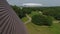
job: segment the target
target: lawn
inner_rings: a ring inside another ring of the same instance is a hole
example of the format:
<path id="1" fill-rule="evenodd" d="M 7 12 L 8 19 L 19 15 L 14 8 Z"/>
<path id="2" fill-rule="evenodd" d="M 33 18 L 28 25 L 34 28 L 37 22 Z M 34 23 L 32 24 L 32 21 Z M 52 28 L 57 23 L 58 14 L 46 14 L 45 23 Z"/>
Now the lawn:
<path id="1" fill-rule="evenodd" d="M 60 23 L 57 23 L 53 24 L 53 25 L 50 31 L 54 34 L 60 34 Z"/>
<path id="2" fill-rule="evenodd" d="M 29 23 L 27 24 L 26 25 L 26 26 L 28 30 L 29 34 L 60 34 L 60 23 L 54 23 L 51 27 L 45 26 L 39 26 L 32 24 L 34 23 Z"/>

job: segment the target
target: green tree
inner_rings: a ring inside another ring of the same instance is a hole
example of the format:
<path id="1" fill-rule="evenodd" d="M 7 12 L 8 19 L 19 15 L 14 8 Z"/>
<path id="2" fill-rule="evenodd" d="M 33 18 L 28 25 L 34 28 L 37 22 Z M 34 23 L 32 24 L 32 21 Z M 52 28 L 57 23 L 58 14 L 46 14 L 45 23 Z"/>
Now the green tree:
<path id="1" fill-rule="evenodd" d="M 32 23 L 36 24 L 37 25 L 42 25 L 51 26 L 52 24 L 52 18 L 50 16 L 46 16 L 38 14 L 34 15 L 32 17 Z"/>
<path id="2" fill-rule="evenodd" d="M 58 20 L 60 20 L 60 8 L 58 7 L 48 7 L 48 9 L 44 9 L 43 12 L 44 15 L 51 16 Z"/>
<path id="3" fill-rule="evenodd" d="M 12 7 L 18 16 L 21 18 L 25 16 L 25 14 L 21 9 L 21 8 L 15 5 L 16 6 L 12 6 Z"/>

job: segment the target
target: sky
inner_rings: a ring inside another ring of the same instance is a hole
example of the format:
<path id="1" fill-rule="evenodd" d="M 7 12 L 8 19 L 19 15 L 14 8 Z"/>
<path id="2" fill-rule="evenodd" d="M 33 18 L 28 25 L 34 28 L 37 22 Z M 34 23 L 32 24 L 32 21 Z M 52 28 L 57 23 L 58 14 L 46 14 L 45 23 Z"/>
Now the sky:
<path id="1" fill-rule="evenodd" d="M 14 5 L 20 6 L 24 3 L 38 3 L 43 5 L 44 6 L 60 6 L 60 0 L 7 0 L 9 4 Z"/>

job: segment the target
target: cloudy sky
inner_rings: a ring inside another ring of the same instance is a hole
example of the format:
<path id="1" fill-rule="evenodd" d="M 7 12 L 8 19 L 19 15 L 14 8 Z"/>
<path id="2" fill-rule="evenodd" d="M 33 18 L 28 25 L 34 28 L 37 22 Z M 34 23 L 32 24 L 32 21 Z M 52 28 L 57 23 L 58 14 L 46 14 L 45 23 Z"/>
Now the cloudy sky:
<path id="1" fill-rule="evenodd" d="M 60 6 L 60 0 L 7 0 L 9 4 L 15 5 L 19 5 L 19 6 L 23 4 L 24 3 L 38 3 L 43 5 L 44 6 Z"/>

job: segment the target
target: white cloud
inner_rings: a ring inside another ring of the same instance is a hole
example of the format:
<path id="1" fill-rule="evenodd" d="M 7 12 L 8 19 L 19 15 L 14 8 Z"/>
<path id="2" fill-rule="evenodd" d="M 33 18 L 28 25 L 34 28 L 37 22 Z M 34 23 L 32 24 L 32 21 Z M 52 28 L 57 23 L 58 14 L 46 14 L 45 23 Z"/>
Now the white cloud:
<path id="1" fill-rule="evenodd" d="M 22 6 L 42 6 L 42 4 L 34 3 L 23 3 Z"/>

